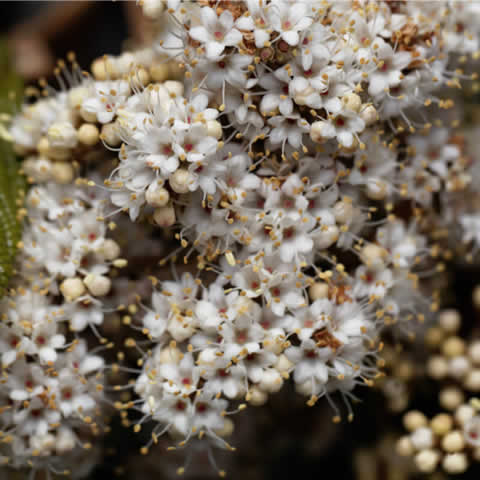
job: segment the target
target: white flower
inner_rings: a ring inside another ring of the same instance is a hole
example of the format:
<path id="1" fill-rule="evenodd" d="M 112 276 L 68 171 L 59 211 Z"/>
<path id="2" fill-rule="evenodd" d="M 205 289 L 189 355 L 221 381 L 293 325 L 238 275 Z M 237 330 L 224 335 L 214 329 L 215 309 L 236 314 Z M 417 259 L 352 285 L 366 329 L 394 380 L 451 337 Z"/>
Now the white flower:
<path id="1" fill-rule="evenodd" d="M 377 69 L 369 75 L 369 85 L 368 90 L 369 94 L 375 97 L 384 94 L 384 90 L 389 88 L 398 86 L 402 79 L 402 70 L 406 68 L 412 60 L 410 52 L 402 51 L 395 52 L 391 46 L 382 39 L 378 37 L 373 44 L 373 50 L 377 60 Z"/>
<path id="2" fill-rule="evenodd" d="M 203 25 L 197 26 L 190 29 L 189 34 L 192 38 L 204 44 L 207 58 L 211 60 L 219 60 L 226 46 L 236 46 L 242 39 L 242 35 L 234 26 L 234 20 L 232 15 L 228 10 L 224 10 L 220 16 L 218 17 L 214 9 L 204 6 L 201 10 L 201 20 Z"/>
<path id="3" fill-rule="evenodd" d="M 309 16 L 308 3 L 304 2 L 296 2 L 291 4 L 287 1 L 279 0 L 269 5 L 267 13 L 268 19 L 273 29 L 280 33 L 280 37 L 290 46 L 296 46 L 300 41 L 299 33 L 305 30 L 312 25 L 313 19 Z"/>
<path id="4" fill-rule="evenodd" d="M 130 91 L 130 87 L 127 81 L 123 80 L 113 81 L 95 82 L 93 86 L 93 94 L 83 102 L 82 107 L 85 111 L 96 115 L 98 122 L 103 123 L 108 123 L 112 121 L 116 114 L 118 109 L 122 107 Z"/>

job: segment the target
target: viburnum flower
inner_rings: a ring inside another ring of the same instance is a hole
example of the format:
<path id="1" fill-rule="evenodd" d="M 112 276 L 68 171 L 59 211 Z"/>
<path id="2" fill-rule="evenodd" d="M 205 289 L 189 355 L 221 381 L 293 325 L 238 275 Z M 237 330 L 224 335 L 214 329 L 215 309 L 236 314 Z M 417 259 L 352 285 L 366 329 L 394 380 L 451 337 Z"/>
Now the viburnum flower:
<path id="1" fill-rule="evenodd" d="M 242 34 L 234 26 L 234 20 L 232 15 L 227 9 L 218 17 L 214 10 L 209 7 L 202 7 L 201 12 L 201 17 L 203 25 L 193 27 L 189 31 L 189 35 L 194 39 L 200 42 L 204 45 L 207 58 L 211 60 L 219 60 L 222 53 L 227 46 L 236 46 L 242 39 Z"/>

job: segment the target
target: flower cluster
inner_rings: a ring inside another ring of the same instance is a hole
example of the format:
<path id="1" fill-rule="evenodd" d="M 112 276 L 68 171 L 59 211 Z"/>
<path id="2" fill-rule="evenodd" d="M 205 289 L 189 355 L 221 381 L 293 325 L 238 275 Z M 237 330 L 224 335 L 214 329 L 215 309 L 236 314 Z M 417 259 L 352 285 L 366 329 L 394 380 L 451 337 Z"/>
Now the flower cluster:
<path id="1" fill-rule="evenodd" d="M 386 326 L 399 324 L 400 335 L 408 319 L 422 320 L 438 306 L 424 297 L 429 286 L 419 280 L 432 271 L 439 271 L 440 226 L 457 224 L 464 229 L 464 244 L 478 238 L 478 224 L 465 209 L 457 216 L 448 201 L 472 188 L 474 171 L 457 134 L 439 118 L 453 103 L 441 91 L 471 77 L 462 68 L 478 49 L 478 5 L 458 2 L 320 1 L 259 0 L 191 2 L 144 0 L 141 8 L 160 30 L 152 48 L 94 62 L 93 77 L 69 73 L 73 87 L 28 106 L 14 119 L 9 132 L 17 151 L 26 157 L 22 168 L 35 184 L 27 198 L 29 222 L 23 240 L 21 271 L 30 286 L 27 292 L 45 303 L 34 315 L 40 315 L 46 346 L 35 345 L 35 324 L 18 338 L 36 369 L 62 360 L 67 347 L 60 327 L 65 319 L 75 333 L 102 324 L 106 298 L 111 288 L 110 268 L 126 266 L 116 242 L 108 238 L 105 218 L 124 210 L 134 222 L 148 221 L 180 242 L 159 264 L 184 258 L 186 272 L 179 278 L 160 282 L 152 275 L 154 288 L 149 305 L 135 305 L 126 322 L 148 335 L 149 351 L 138 361 L 141 371 L 134 384 L 138 399 L 120 407 L 133 406 L 144 415 L 135 428 L 152 418 L 156 423 L 150 444 L 166 431 L 183 446 L 192 438 L 208 437 L 213 443 L 231 448 L 224 438 L 234 429 L 229 415 L 250 405 L 261 405 L 289 379 L 312 406 L 324 395 L 341 417 L 330 395 L 339 391 L 352 418 L 349 400 L 356 385 L 370 385 L 379 375 L 380 334 Z M 2 360 L 10 371 L 17 365 L 19 349 L 5 347 Z M 78 168 L 94 166 L 94 179 L 72 183 Z M 112 169 L 94 159 L 105 149 L 117 155 Z M 142 350 L 132 337 L 126 344 Z M 96 191 L 82 185 L 102 184 Z M 12 319 L 6 328 L 20 328 Z M 135 253 L 144 244 L 129 247 Z"/>
<path id="2" fill-rule="evenodd" d="M 464 473 L 472 462 L 478 462 L 480 458 L 480 405 L 474 395 L 480 391 L 480 342 L 476 340 L 464 341 L 457 335 L 461 325 L 460 314 L 455 310 L 444 310 L 439 314 L 438 326 L 431 327 L 427 334 L 426 341 L 433 349 L 427 362 L 427 374 L 444 385 L 439 391 L 438 400 L 443 411 L 429 420 L 422 412 L 415 410 L 409 411 L 404 417 L 404 426 L 411 433 L 398 439 L 397 450 L 401 456 L 413 456 L 417 468 L 422 472 L 431 473 L 441 466 L 449 474 Z"/>
<path id="3" fill-rule="evenodd" d="M 17 148 L 28 148 L 31 154 L 24 160 L 23 168 L 33 185 L 26 196 L 24 214 L 26 218 L 17 261 L 17 270 L 9 291 L 0 303 L 0 354 L 2 369 L 0 418 L 2 423 L 2 460 L 15 468 L 33 467 L 34 471 L 45 469 L 54 472 L 76 471 L 74 475 L 85 475 L 95 464 L 96 453 L 86 456 L 83 450 L 91 448 L 94 437 L 102 434 L 105 428 L 102 413 L 104 409 L 104 358 L 88 347 L 87 340 L 78 334 L 90 327 L 98 337 L 97 327 L 102 324 L 107 306 L 104 301 L 111 288 L 110 273 L 113 267 L 124 267 L 125 260 L 119 259 L 120 249 L 115 241 L 107 237 L 107 225 L 101 216 L 103 200 L 98 191 L 90 189 L 86 180 L 79 179 L 73 184 L 74 166 L 64 161 L 78 145 L 70 139 L 78 135 L 73 123 L 58 123 L 62 111 L 70 111 L 62 102 L 62 94 L 57 98 L 47 98 L 28 108 L 14 121 L 11 132 L 18 139 Z M 49 143 L 45 151 L 40 151 L 42 143 Z M 38 113 L 42 111 L 53 113 L 51 117 Z M 62 159 L 56 157 L 62 151 Z"/>

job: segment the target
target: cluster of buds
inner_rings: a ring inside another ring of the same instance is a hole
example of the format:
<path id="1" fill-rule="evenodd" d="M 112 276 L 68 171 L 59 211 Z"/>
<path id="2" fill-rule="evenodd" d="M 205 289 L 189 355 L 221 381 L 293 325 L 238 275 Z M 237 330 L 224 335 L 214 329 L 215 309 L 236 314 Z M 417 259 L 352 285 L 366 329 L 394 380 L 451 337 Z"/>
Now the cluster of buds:
<path id="1" fill-rule="evenodd" d="M 438 394 L 438 401 L 442 411 L 430 419 L 420 411 L 413 410 L 406 413 L 403 420 L 404 425 L 409 434 L 400 438 L 397 444 L 397 452 L 403 456 L 413 456 L 417 469 L 425 473 L 431 473 L 440 468 L 450 474 L 459 474 L 465 472 L 472 463 L 480 461 L 480 402 L 475 396 L 480 390 L 480 341 L 476 339 L 466 341 L 457 336 L 461 325 L 460 315 L 455 309 L 441 311 L 438 318 L 438 325 L 429 329 L 426 335 L 426 344 L 434 349 L 430 354 L 427 365 L 427 374 L 442 385 Z M 474 292 L 474 300 L 480 290 L 477 288 Z"/>

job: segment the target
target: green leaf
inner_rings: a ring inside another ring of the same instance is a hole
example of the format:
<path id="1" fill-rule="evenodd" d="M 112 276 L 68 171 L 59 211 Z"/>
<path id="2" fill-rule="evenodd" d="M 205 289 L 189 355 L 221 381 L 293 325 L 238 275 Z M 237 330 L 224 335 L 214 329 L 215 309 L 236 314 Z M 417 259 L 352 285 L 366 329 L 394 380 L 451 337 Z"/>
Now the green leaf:
<path id="1" fill-rule="evenodd" d="M 22 223 L 19 217 L 19 209 L 21 205 L 21 195 L 25 188 L 25 182 L 23 176 L 19 174 L 19 163 L 10 144 L 4 140 L 0 140 L 0 298 L 4 292 L 13 271 L 17 245 L 21 238 L 21 231 Z M 23 88 L 23 83 L 18 75 L 12 70 L 8 56 L 8 52 L 5 41 L 0 38 L 0 70 L 2 74 L 0 78 L 0 112 L 12 115 L 18 110 Z"/>

